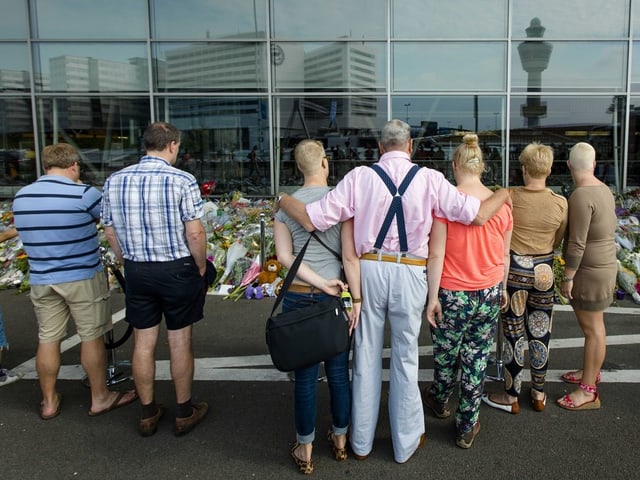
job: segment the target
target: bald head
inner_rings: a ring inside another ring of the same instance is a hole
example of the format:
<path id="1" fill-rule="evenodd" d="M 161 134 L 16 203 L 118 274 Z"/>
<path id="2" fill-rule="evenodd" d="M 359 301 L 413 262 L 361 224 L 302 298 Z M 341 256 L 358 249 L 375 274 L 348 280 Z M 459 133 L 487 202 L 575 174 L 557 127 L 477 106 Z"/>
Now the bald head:
<path id="1" fill-rule="evenodd" d="M 593 169 L 596 153 L 594 148 L 590 144 L 583 142 L 579 142 L 571 148 L 569 155 L 569 163 L 572 169 L 577 170 L 589 170 Z"/>

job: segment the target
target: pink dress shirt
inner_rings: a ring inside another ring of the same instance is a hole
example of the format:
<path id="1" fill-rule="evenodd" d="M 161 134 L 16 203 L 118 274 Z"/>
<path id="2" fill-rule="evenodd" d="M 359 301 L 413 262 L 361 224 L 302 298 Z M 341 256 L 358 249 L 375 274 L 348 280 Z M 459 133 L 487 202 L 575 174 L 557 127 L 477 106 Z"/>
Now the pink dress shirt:
<path id="1" fill-rule="evenodd" d="M 328 192 L 322 199 L 306 205 L 306 210 L 315 228 L 324 231 L 338 223 L 354 217 L 354 236 L 356 251 L 359 256 L 372 250 L 376 239 L 392 200 L 392 196 L 382 180 L 372 168 L 363 166 L 350 170 L 332 191 Z M 427 258 L 429 237 L 434 215 L 469 225 L 477 215 L 480 205 L 480 200 L 460 192 L 438 171 L 426 168 L 421 168 L 402 197 L 407 235 L 408 253 L 421 258 Z M 413 165 L 407 153 L 398 151 L 390 151 L 381 156 L 379 164 L 397 186 L 401 183 L 408 171 Z M 381 249 L 385 252 L 396 253 L 400 251 L 397 223 L 393 220 Z"/>

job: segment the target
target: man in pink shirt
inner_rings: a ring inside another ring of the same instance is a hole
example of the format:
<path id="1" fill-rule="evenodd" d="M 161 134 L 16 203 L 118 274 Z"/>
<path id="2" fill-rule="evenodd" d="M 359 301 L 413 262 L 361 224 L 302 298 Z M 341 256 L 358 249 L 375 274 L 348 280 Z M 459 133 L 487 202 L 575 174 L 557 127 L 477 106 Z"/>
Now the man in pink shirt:
<path id="1" fill-rule="evenodd" d="M 505 189 L 501 189 L 483 202 L 460 192 L 439 172 L 428 168 L 419 168 L 411 162 L 412 143 L 409 125 L 399 120 L 390 120 L 383 128 L 379 145 L 381 156 L 375 167 L 355 167 L 336 186 L 321 199 L 306 205 L 287 195 L 279 195 L 277 208 L 281 208 L 308 231 L 323 230 L 353 217 L 355 248 L 361 259 L 362 306 L 360 323 L 355 332 L 352 381 L 353 399 L 350 443 L 356 459 L 365 460 L 372 450 L 379 410 L 382 376 L 382 355 L 385 321 L 389 318 L 391 341 L 389 412 L 395 462 L 406 463 L 424 442 L 424 413 L 418 383 L 418 340 L 427 293 L 426 269 L 429 235 L 434 215 L 467 224 L 481 225 L 496 213 L 509 196 Z"/>

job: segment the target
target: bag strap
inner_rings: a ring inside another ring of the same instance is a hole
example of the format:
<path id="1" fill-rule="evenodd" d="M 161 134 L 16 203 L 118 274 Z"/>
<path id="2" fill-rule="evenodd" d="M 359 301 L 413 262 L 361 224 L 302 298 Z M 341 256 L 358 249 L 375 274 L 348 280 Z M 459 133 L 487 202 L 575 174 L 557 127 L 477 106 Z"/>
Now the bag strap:
<path id="1" fill-rule="evenodd" d="M 306 242 L 296 257 L 283 282 L 283 285 L 280 290 L 277 296 L 276 300 L 272 309 L 271 315 L 273 315 L 277 308 L 281 302 L 286 292 L 291 284 L 300 265 L 302 260 L 313 234 L 308 237 Z"/>
<path id="2" fill-rule="evenodd" d="M 393 198 L 391 204 L 375 242 L 374 248 L 378 250 L 381 248 L 392 221 L 394 217 L 397 217 L 397 222 L 400 246 L 400 252 L 407 252 L 408 248 L 407 237 L 402 202 L 401 198 L 416 174 L 421 168 L 417 165 L 413 165 L 398 188 L 384 170 L 378 164 L 374 164 L 370 166 L 379 176 L 385 184 Z"/>

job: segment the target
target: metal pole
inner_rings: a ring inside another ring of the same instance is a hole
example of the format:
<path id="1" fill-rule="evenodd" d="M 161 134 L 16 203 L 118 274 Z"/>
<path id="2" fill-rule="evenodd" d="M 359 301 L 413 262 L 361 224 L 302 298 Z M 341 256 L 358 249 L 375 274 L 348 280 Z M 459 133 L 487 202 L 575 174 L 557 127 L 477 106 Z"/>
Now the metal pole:
<path id="1" fill-rule="evenodd" d="M 265 239 L 266 221 L 264 213 L 260 213 L 260 264 L 261 268 L 264 268 L 266 258 L 265 245 Z"/>

